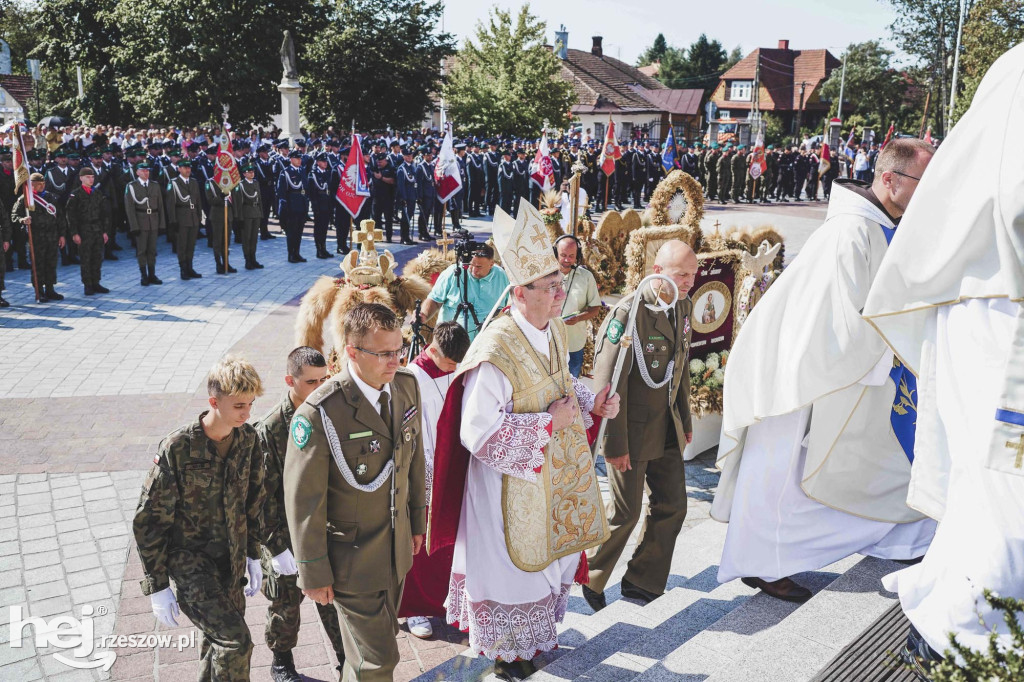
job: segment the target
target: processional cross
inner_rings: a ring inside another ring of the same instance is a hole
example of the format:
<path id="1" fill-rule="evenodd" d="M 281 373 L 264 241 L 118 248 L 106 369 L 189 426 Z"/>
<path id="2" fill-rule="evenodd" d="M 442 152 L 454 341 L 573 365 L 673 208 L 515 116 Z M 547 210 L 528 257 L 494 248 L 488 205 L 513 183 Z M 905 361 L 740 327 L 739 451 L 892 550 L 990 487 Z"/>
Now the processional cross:
<path id="1" fill-rule="evenodd" d="M 1014 468 L 1020 469 L 1024 464 L 1024 435 L 1021 435 L 1017 441 L 1007 441 L 1005 445 L 1008 448 L 1014 449 L 1016 454 Z"/>

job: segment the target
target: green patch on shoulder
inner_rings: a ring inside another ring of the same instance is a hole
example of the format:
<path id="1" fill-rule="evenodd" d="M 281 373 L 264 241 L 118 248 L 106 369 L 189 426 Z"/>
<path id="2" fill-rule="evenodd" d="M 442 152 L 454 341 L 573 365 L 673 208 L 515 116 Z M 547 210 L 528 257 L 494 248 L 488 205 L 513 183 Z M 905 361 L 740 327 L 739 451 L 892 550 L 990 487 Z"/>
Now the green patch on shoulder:
<path id="1" fill-rule="evenodd" d="M 618 344 L 624 332 L 624 326 L 622 322 L 617 319 L 612 319 L 609 323 L 606 333 L 608 340 L 613 344 Z"/>
<path id="2" fill-rule="evenodd" d="M 308 418 L 302 415 L 296 415 L 291 422 L 291 433 L 294 444 L 301 449 L 308 443 L 312 434 L 312 426 Z"/>

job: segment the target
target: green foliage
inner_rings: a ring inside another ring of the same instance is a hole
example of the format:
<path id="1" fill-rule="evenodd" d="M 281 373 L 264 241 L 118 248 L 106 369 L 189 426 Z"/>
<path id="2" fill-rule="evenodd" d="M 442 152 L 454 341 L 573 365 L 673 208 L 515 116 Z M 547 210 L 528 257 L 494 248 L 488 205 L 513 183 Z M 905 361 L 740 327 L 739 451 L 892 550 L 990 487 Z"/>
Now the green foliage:
<path id="1" fill-rule="evenodd" d="M 979 84 L 990 66 L 1004 52 L 1024 40 L 1024 0 L 979 0 L 972 10 L 964 28 L 961 61 L 962 92 L 958 94 L 956 109 L 954 113 L 954 121 L 958 120 L 969 107 Z"/>
<path id="2" fill-rule="evenodd" d="M 310 33 L 310 42 L 304 54 L 305 64 L 300 63 L 303 86 L 302 112 L 311 125 L 318 127 L 334 124 L 346 129 L 354 119 L 360 129 L 408 128 L 418 126 L 432 106 L 432 97 L 440 88 L 441 60 L 455 52 L 453 35 L 436 31 L 443 9 L 443 3 L 437 0 L 340 0 L 330 13 L 325 23 Z"/>
<path id="3" fill-rule="evenodd" d="M 990 590 L 984 590 L 984 597 L 993 610 L 1003 612 L 1003 618 L 1011 637 L 1011 645 L 1007 648 L 999 648 L 997 635 L 994 629 L 989 636 L 989 644 L 986 652 L 978 652 L 960 644 L 954 634 L 949 636 L 951 649 L 945 652 L 943 661 L 930 669 L 929 676 L 933 682 L 1014 682 L 1024 679 L 1024 629 L 1020 620 L 1024 615 L 1024 601 L 996 596 Z M 955 663 L 956 657 L 963 661 L 962 666 Z"/>
<path id="4" fill-rule="evenodd" d="M 744 56 L 741 46 L 737 45 L 729 54 L 728 58 L 725 65 L 726 70 L 742 60 Z"/>
<path id="5" fill-rule="evenodd" d="M 778 146 L 788 139 L 785 128 L 781 119 L 776 115 L 770 112 L 762 113 L 762 118 L 765 123 L 765 143 Z"/>
<path id="6" fill-rule="evenodd" d="M 660 62 L 668 49 L 667 43 L 663 34 L 659 33 L 651 46 L 646 49 L 639 57 L 636 66 L 645 66 L 656 62 Z"/>
<path id="7" fill-rule="evenodd" d="M 846 65 L 843 112 L 844 124 L 878 128 L 883 126 L 887 129 L 889 124 L 895 121 L 900 129 L 916 130 L 919 125 L 921 100 L 923 93 L 909 88 L 907 76 L 892 64 L 893 52 L 876 41 L 850 44 L 844 54 Z M 830 116 L 836 116 L 838 107 L 843 68 L 833 70 L 828 80 L 821 85 L 821 98 L 832 101 Z"/>
<path id="8" fill-rule="evenodd" d="M 10 46 L 12 65 L 12 73 L 19 75 L 28 75 L 26 60 L 36 45 L 38 37 L 34 35 L 31 24 L 35 21 L 38 10 L 34 3 L 27 0 L 0 0 L 0 35 Z"/>
<path id="9" fill-rule="evenodd" d="M 719 41 L 709 40 L 705 34 L 701 34 L 686 50 L 667 47 L 657 78 L 669 88 L 685 88 L 711 90 L 718 85 L 720 75 L 729 67 L 729 57 Z"/>
<path id="10" fill-rule="evenodd" d="M 570 84 L 559 76 L 562 66 L 559 59 L 544 44 L 545 24 L 529 13 L 529 5 L 524 5 L 515 17 L 509 12 L 496 7 L 491 9 L 487 23 L 478 22 L 475 39 L 467 39 L 451 70 L 443 91 L 450 117 L 459 133 L 534 136 L 538 134 L 545 118 L 550 125 L 561 128 L 569 124 L 569 109 L 575 101 L 575 95 Z"/>

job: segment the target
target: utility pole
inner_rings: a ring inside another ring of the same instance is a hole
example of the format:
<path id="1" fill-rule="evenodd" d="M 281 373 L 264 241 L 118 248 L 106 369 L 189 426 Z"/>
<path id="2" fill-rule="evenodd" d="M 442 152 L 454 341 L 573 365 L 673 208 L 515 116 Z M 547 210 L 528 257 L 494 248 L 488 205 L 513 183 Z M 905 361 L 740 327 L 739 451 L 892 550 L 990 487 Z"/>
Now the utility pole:
<path id="1" fill-rule="evenodd" d="M 843 98 L 844 92 L 846 66 L 849 49 L 846 54 L 844 52 L 841 76 L 841 81 L 838 106 L 837 111 L 837 118 L 842 119 Z"/>
<path id="2" fill-rule="evenodd" d="M 802 125 L 802 119 L 804 107 L 804 99 L 805 95 L 806 81 L 802 81 L 800 84 L 800 91 L 799 108 L 797 113 L 796 126 L 794 138 L 798 144 L 800 142 L 799 138 L 801 125 Z"/>
<path id="3" fill-rule="evenodd" d="M 956 99 L 959 61 L 962 33 L 965 11 L 966 0 L 959 0 L 959 21 L 955 48 L 952 79 L 950 93 L 950 97 L 945 134 L 948 135 L 953 125 L 953 118 Z"/>

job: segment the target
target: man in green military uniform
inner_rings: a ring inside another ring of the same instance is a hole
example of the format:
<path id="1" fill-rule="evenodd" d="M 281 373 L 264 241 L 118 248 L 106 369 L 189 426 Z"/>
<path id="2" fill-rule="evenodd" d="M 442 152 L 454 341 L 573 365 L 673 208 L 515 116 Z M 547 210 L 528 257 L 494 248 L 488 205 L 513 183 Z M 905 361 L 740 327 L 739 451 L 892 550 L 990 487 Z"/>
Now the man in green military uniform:
<path id="1" fill-rule="evenodd" d="M 11 239 L 12 239 L 10 218 L 5 206 L 4 199 L 0 197 L 0 308 L 6 308 L 11 305 L 7 300 L 3 298 L 2 293 L 5 288 L 6 254 L 11 247 Z"/>
<path id="2" fill-rule="evenodd" d="M 213 180 L 207 180 L 205 188 L 205 194 L 210 210 L 209 229 L 211 233 L 210 241 L 214 252 L 217 274 L 236 273 L 237 269 L 228 264 L 226 268 L 224 255 L 225 243 L 225 212 L 227 212 L 228 225 L 232 224 L 235 218 L 235 207 L 221 191 Z"/>
<path id="3" fill-rule="evenodd" d="M 262 565 L 264 576 L 263 592 L 269 601 L 265 633 L 268 646 L 273 653 L 271 675 L 275 682 L 298 682 L 302 679 L 295 670 L 292 652 L 297 643 L 300 621 L 300 610 L 303 594 L 296 582 L 297 571 L 285 511 L 283 476 L 290 424 L 296 408 L 327 379 L 327 363 L 323 355 L 315 349 L 303 346 L 295 349 L 288 356 L 286 382 L 290 389 L 280 402 L 256 424 L 264 451 L 266 501 L 263 512 L 265 535 Z M 319 604 L 315 606 L 339 660 L 343 665 L 345 657 L 337 611 L 332 604 Z"/>
<path id="4" fill-rule="evenodd" d="M 40 173 L 33 173 L 30 178 L 34 196 L 35 210 L 30 212 L 26 208 L 24 195 L 19 196 L 11 212 L 11 222 L 25 225 L 30 232 L 33 255 L 33 265 L 36 275 L 41 300 L 63 300 L 63 296 L 55 291 L 57 280 L 57 267 L 60 249 L 65 246 L 64 221 L 58 210 L 55 198 L 44 190 L 46 184 L 45 177 Z"/>
<path id="5" fill-rule="evenodd" d="M 255 428 L 247 424 L 253 402 L 262 392 L 262 383 L 251 363 L 227 356 L 215 365 L 207 377 L 210 408 L 189 424 L 171 433 L 161 442 L 153 466 L 144 484 L 132 527 L 143 569 L 142 592 L 151 597 L 154 615 L 164 627 L 176 627 L 179 608 L 202 633 L 199 681 L 248 680 L 253 643 L 245 617 L 245 596 L 255 596 L 262 580 L 258 549 L 262 534 L 261 515 L 265 498 L 262 453 Z"/>
<path id="6" fill-rule="evenodd" d="M 191 177 L 192 169 L 190 160 L 186 158 L 178 161 L 178 174 L 168 182 L 164 196 L 164 203 L 167 213 L 168 233 L 174 233 L 180 272 L 180 278 L 184 281 L 201 278 L 201 274 L 195 271 L 193 263 L 195 249 L 199 228 L 202 223 L 201 189 L 197 180 Z"/>
<path id="7" fill-rule="evenodd" d="M 666 312 L 653 309 L 653 304 L 670 302 L 672 290 L 662 281 L 622 299 L 606 318 L 598 334 L 595 355 L 594 385 L 601 386 L 610 383 L 623 338 L 630 338 L 617 389 L 621 404 L 619 416 L 608 423 L 604 454 L 608 469 L 611 497 L 606 509 L 611 535 L 605 544 L 588 552 L 590 579 L 583 589 L 585 599 L 596 612 L 605 606 L 604 588 L 641 515 L 645 483 L 650 492 L 650 508 L 641 536 L 621 583 L 622 596 L 650 603 L 664 592 L 676 540 L 686 515 L 686 497 L 682 451 L 692 438 L 688 362 L 692 301 L 687 297 L 699 267 L 693 250 L 680 240 L 667 241 L 658 251 L 653 271 L 670 277 L 678 288 L 679 300 Z M 643 297 L 632 329 L 625 329 L 634 295 Z"/>
<path id="8" fill-rule="evenodd" d="M 108 239 L 107 231 L 111 222 L 109 203 L 104 195 L 92 187 L 96 174 L 91 166 L 86 166 L 79 170 L 78 177 L 79 186 L 70 194 L 67 205 L 67 221 L 72 240 L 79 248 L 81 275 L 85 296 L 109 293 L 109 289 L 100 284 L 102 263 L 104 256 L 104 247 Z"/>
<path id="9" fill-rule="evenodd" d="M 717 159 L 718 193 L 718 198 L 721 204 L 727 203 L 730 197 L 732 186 L 732 148 L 731 144 L 727 144 L 722 155 Z"/>
<path id="10" fill-rule="evenodd" d="M 420 551 L 426 529 L 425 468 L 419 411 L 419 389 L 414 375 L 398 366 L 406 351 L 402 341 L 401 322 L 389 308 L 374 302 L 356 305 L 345 317 L 344 330 L 346 366 L 295 409 L 285 461 L 284 485 L 286 514 L 303 593 L 321 605 L 333 602 L 338 611 L 346 657 L 343 674 L 344 682 L 389 682 L 399 659 L 396 612 L 413 555 Z"/>
<path id="11" fill-rule="evenodd" d="M 748 169 L 748 163 L 745 145 L 739 145 L 736 153 L 732 158 L 732 176 L 733 180 L 732 193 L 732 199 L 734 203 L 740 203 L 743 198 Z"/>
<path id="12" fill-rule="evenodd" d="M 156 252 L 156 244 L 158 236 L 165 228 L 165 214 L 162 193 L 158 184 L 150 181 L 150 165 L 144 161 L 136 166 L 137 179 L 126 186 L 124 202 L 129 226 L 129 232 L 136 239 L 137 260 L 141 276 L 140 285 L 145 286 L 163 283 L 155 274 Z"/>
<path id="13" fill-rule="evenodd" d="M 263 211 L 260 186 L 255 182 L 255 167 L 247 163 L 241 166 L 242 180 L 233 190 L 233 201 L 235 205 L 235 213 L 240 224 L 240 235 L 246 270 L 261 269 L 265 267 L 256 260 L 256 251 L 263 215 Z"/>

